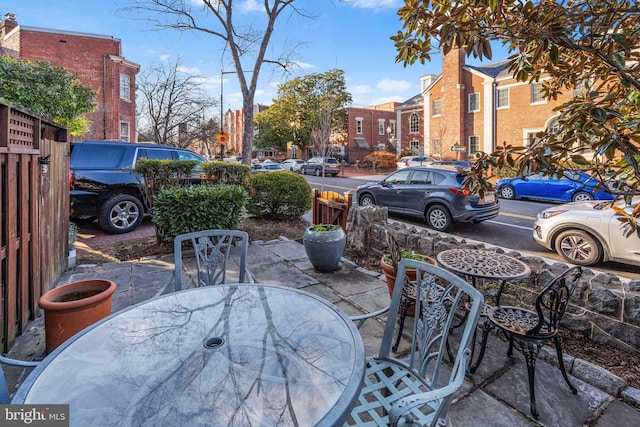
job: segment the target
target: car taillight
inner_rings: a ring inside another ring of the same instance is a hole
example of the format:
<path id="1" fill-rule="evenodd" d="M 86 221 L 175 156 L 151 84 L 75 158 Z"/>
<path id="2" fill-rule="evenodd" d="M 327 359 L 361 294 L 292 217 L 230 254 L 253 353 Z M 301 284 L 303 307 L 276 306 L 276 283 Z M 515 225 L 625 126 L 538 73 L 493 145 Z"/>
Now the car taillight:
<path id="1" fill-rule="evenodd" d="M 407 159 L 405 162 L 405 166 L 408 167 L 409 167 L 409 162 Z"/>
<path id="2" fill-rule="evenodd" d="M 448 188 L 448 190 L 457 195 L 462 196 L 468 196 L 470 195 L 470 191 L 466 189 L 452 188 Z"/>
<path id="3" fill-rule="evenodd" d="M 73 185 L 73 173 L 70 169 L 69 171 L 69 186 L 70 190 L 73 190 L 74 186 Z"/>

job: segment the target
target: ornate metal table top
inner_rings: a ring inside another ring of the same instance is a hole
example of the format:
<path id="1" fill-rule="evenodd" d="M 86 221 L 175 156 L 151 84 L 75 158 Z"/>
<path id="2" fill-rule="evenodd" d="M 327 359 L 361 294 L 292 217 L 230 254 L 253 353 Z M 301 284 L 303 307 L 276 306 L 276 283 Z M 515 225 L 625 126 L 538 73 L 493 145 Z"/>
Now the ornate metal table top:
<path id="1" fill-rule="evenodd" d="M 455 272 L 480 278 L 491 279 L 508 280 L 524 278 L 530 274 L 530 270 L 528 266 L 519 260 L 507 255 L 488 250 L 476 249 L 449 249 L 441 252 L 437 254 L 437 261 L 445 268 Z"/>
<path id="2" fill-rule="evenodd" d="M 210 286 L 168 294 L 116 313 L 72 338 L 53 352 L 36 368 L 18 391 L 13 403 L 69 403 L 71 426 L 123 425 L 244 426 L 342 425 L 359 394 L 364 374 L 365 355 L 361 337 L 353 322 L 339 309 L 327 301 L 310 293 L 283 286 L 249 284 Z"/>

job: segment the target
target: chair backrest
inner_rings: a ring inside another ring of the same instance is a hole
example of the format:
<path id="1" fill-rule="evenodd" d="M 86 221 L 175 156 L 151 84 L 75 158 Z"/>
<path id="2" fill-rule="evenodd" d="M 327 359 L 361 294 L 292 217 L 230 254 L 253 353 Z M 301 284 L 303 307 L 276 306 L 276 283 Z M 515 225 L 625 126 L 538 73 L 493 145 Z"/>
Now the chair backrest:
<path id="1" fill-rule="evenodd" d="M 400 259 L 398 272 L 380 349 L 379 356 L 389 358 L 402 295 L 402 289 L 407 269 L 416 269 L 416 313 L 408 362 L 415 374 L 425 379 L 433 389 L 442 387 L 454 382 L 456 374 L 465 369 L 465 352 L 472 344 L 472 340 L 484 301 L 482 294 L 461 278 L 437 266 L 425 262 L 408 259 Z M 444 360 L 450 350 L 455 353 L 454 365 L 453 369 L 444 365 Z M 451 373 L 448 377 L 440 373 L 450 369 Z M 443 407 L 446 411 L 446 401 Z"/>
<path id="2" fill-rule="evenodd" d="M 239 259 L 238 283 L 244 283 L 246 279 L 252 280 L 246 268 L 246 258 L 248 246 L 248 234 L 242 231 L 234 230 L 222 230 L 214 229 L 181 234 L 174 239 L 175 291 L 182 290 L 182 263 L 183 243 L 190 241 L 195 253 L 197 273 L 197 286 L 206 286 L 215 285 L 227 282 L 227 268 L 232 248 L 236 247 L 240 250 Z"/>
<path id="3" fill-rule="evenodd" d="M 11 400 L 9 390 L 5 376 L 4 370 L 2 365 L 5 364 L 13 366 L 24 367 L 33 367 L 37 366 L 41 362 L 37 361 L 25 361 L 13 359 L 0 355 L 0 404 L 9 404 Z"/>
<path id="4" fill-rule="evenodd" d="M 538 321 L 536 325 L 525 334 L 529 336 L 552 336 L 556 334 L 560 322 L 568 305 L 570 299 L 582 275 L 583 271 L 580 266 L 570 268 L 561 274 L 552 279 L 550 283 L 536 296 L 535 307 L 538 317 Z"/>

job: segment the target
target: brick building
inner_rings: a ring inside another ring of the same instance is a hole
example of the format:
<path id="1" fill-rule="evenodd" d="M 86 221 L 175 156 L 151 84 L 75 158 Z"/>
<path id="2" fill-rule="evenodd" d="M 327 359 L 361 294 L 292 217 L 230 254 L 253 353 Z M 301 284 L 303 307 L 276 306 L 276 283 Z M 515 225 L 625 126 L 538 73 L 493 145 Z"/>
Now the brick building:
<path id="1" fill-rule="evenodd" d="M 77 75 L 83 83 L 90 86 L 96 93 L 96 110 L 86 116 L 91 121 L 90 130 L 77 139 L 109 139 L 131 141 L 136 141 L 136 127 L 135 78 L 140 66 L 122 57 L 121 40 L 110 36 L 22 26 L 18 24 L 14 14 L 8 13 L 0 24 L 0 46 L 4 52 L 23 59 L 47 61 Z"/>
<path id="2" fill-rule="evenodd" d="M 343 143 L 344 147 L 333 147 L 335 154 L 340 153 L 348 163 L 360 162 L 368 155 L 377 150 L 396 151 L 396 143 L 397 123 L 396 108 L 400 103 L 392 102 L 365 108 L 350 107 L 346 109 L 346 139 Z"/>

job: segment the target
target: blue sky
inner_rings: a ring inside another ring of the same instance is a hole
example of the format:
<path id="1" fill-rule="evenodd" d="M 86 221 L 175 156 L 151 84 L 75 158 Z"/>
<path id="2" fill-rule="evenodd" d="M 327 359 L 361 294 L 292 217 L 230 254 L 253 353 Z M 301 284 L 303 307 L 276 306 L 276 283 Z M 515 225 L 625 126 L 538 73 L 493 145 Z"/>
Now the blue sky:
<path id="1" fill-rule="evenodd" d="M 277 55 L 296 46 L 293 57 L 299 64 L 292 77 L 311 73 L 320 73 L 336 68 L 344 70 L 348 89 L 353 98 L 353 107 L 364 107 L 392 101 L 402 102 L 419 93 L 421 75 L 440 73 L 440 58 L 436 55 L 431 63 L 406 67 L 395 62 L 396 51 L 389 37 L 402 28 L 396 12 L 403 0 L 298 0 L 295 4 L 316 17 L 308 19 L 283 13 L 276 23 L 276 28 L 268 52 Z M 127 0 L 93 1 L 63 0 L 24 0 L 3 2 L 2 17 L 7 13 L 15 13 L 18 23 L 24 26 L 47 28 L 112 36 L 122 40 L 123 55 L 129 60 L 141 65 L 141 70 L 154 62 L 167 61 L 174 63 L 178 56 L 185 71 L 204 77 L 211 95 L 218 100 L 220 95 L 220 70 L 234 70 L 229 58 L 222 59 L 223 43 L 217 37 L 194 32 L 183 33 L 169 30 L 158 31 L 147 21 L 132 18 L 123 13 L 122 8 L 127 5 Z M 261 70 L 255 102 L 269 105 L 277 94 L 277 84 L 286 81 L 285 77 L 265 66 Z M 224 74 L 224 108 L 238 109 L 242 108 L 242 99 L 235 74 Z M 262 0 L 234 0 L 238 7 L 235 16 L 248 23 L 254 22 L 259 13 L 252 9 L 261 6 Z"/>

